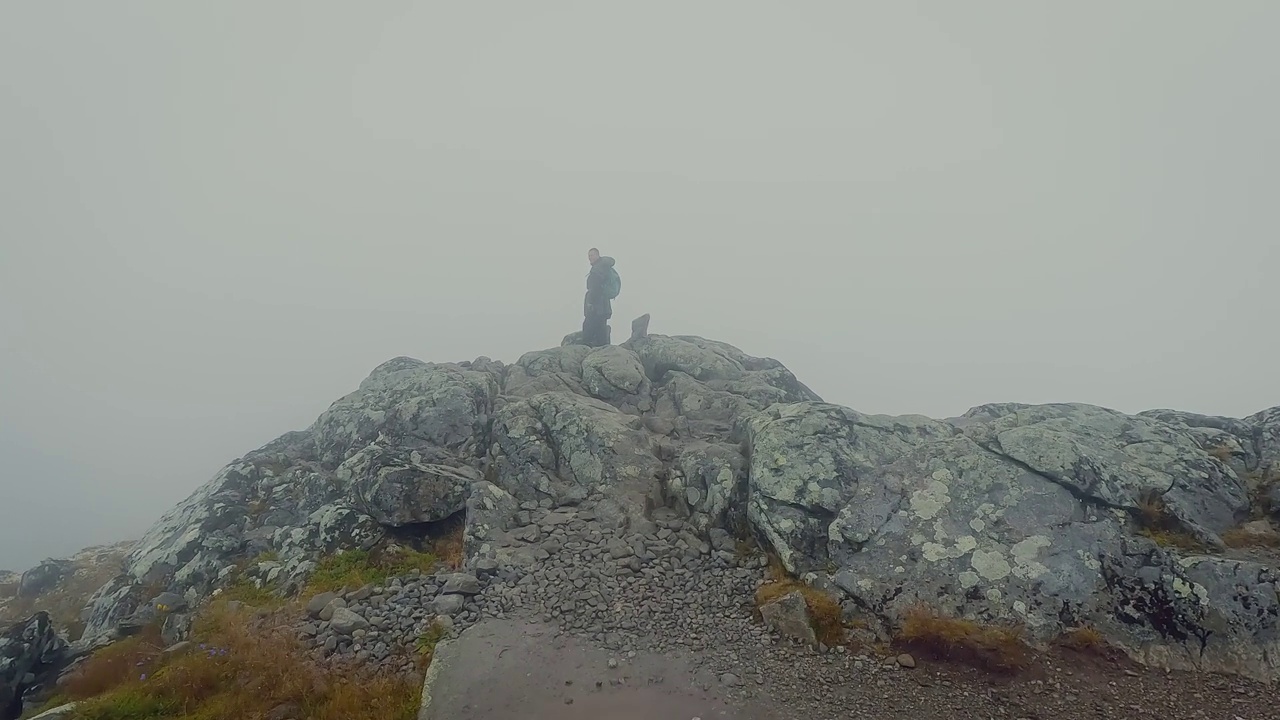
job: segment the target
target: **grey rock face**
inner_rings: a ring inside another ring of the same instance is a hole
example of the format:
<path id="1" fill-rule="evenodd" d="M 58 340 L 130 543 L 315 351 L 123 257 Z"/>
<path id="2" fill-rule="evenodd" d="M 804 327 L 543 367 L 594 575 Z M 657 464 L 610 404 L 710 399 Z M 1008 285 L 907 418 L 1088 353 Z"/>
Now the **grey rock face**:
<path id="1" fill-rule="evenodd" d="M 1248 514 L 1247 486 L 1224 463 L 1206 454 L 1191 435 L 1177 427 L 1156 420 L 1084 405 L 1063 404 L 1039 406 L 985 406 L 972 410 L 964 418 L 979 421 L 965 424 L 967 434 L 982 446 L 1026 466 L 1088 500 L 1137 514 L 1144 493 L 1158 492 L 1169 512 L 1189 531 L 1212 544 L 1220 541 L 1217 534 L 1241 522 Z"/>
<path id="2" fill-rule="evenodd" d="M 317 421 L 310 431 L 314 436 L 321 465 L 333 469 L 362 449 L 383 439 L 402 450 L 445 451 L 459 457 L 477 457 L 483 425 L 498 391 L 498 383 L 491 373 L 465 369 L 455 364 L 435 364 L 402 357 L 384 363 L 374 370 L 357 391 L 337 401 Z"/>
<path id="3" fill-rule="evenodd" d="M 486 359 L 441 365 L 399 357 L 380 366 L 306 430 L 288 434 L 232 463 L 154 525 L 128 558 L 126 573 L 102 588 L 87 606 L 85 647 L 148 619 L 157 585 L 193 606 L 242 567 L 251 582 L 297 591 L 325 553 L 366 547 L 465 511 L 462 574 L 402 578 L 340 597 L 313 598 L 307 609 L 315 626 L 300 631 L 321 655 L 396 662 L 385 648 L 411 641 L 433 614 L 466 628 L 488 613 L 528 612 L 604 638 L 619 632 L 640 634 L 632 616 L 661 621 L 670 638 L 709 632 L 709 626 L 684 618 L 682 607 L 733 609 L 751 592 L 754 569 L 737 554 L 738 538 L 750 533 L 789 568 L 892 624 L 915 601 L 976 620 L 1024 622 L 1034 638 L 1048 639 L 1072 623 L 1089 623 L 1136 657 L 1168 665 L 1276 676 L 1275 571 L 1235 559 L 1178 555 L 1137 534 L 1138 520 L 1151 497 L 1159 497 L 1171 525 L 1211 547 L 1249 515 L 1250 495 L 1265 499 L 1268 479 L 1280 471 L 1280 407 L 1239 420 L 1157 410 L 1134 417 L 1086 405 L 985 405 L 953 420 L 869 415 L 823 402 L 780 363 L 704 338 L 643 333 L 618 346 L 595 348 L 574 344 L 525 354 L 511 367 Z M 267 551 L 276 557 L 244 563 Z"/>
<path id="4" fill-rule="evenodd" d="M 951 426 L 920 418 L 874 418 L 831 406 L 803 404 L 776 407 L 751 418 L 752 456 L 749 505 L 752 520 L 793 570 L 827 576 L 849 597 L 893 624 L 907 608 L 921 601 L 955 616 L 1024 623 L 1033 636 L 1048 640 L 1075 622 L 1088 623 L 1136 656 L 1178 667 L 1209 668 L 1269 677 L 1275 674 L 1280 611 L 1273 610 L 1273 573 L 1218 558 L 1180 559 L 1134 532 L 1142 491 L 1157 487 L 1178 523 L 1208 539 L 1239 520 L 1247 506 L 1242 485 L 1231 469 L 1204 453 L 1187 433 L 1153 418 L 1132 418 L 1088 406 L 988 406 L 976 409 Z M 1244 591 L 1233 591 L 1236 580 L 1248 576 Z"/>
<path id="5" fill-rule="evenodd" d="M 23 697 L 37 691 L 43 686 L 55 680 L 58 672 L 69 657 L 67 643 L 55 632 L 52 621 L 46 613 L 40 612 L 23 622 L 6 629 L 0 636 L 0 716 L 17 718 L 21 713 Z"/>
<path id="6" fill-rule="evenodd" d="M 23 573 L 20 580 L 17 595 L 24 598 L 34 597 L 50 589 L 57 584 L 70 569 L 70 564 L 67 560 L 49 559 Z"/>
<path id="7" fill-rule="evenodd" d="M 747 507 L 749 520 L 764 534 L 789 570 L 799 572 L 826 565 L 828 526 L 841 511 L 856 512 L 862 504 L 873 501 L 864 512 L 889 512 L 886 491 L 874 482 L 862 482 L 862 478 L 910 453 L 914 447 L 926 441 L 951 437 L 957 432 L 948 425 L 918 416 L 891 417 L 863 415 L 847 408 L 819 403 L 776 405 L 748 419 L 751 454 Z"/>
<path id="8" fill-rule="evenodd" d="M 464 509 L 471 484 L 481 479 L 479 471 L 462 463 L 461 459 L 449 457 L 443 453 L 392 448 L 370 445 L 346 460 L 338 469 L 336 474 L 339 481 L 351 483 L 354 503 L 356 507 L 382 525 L 396 527 L 416 523 L 433 522 L 445 519 Z M 437 459 L 443 462 L 429 462 L 427 458 Z"/>
<path id="9" fill-rule="evenodd" d="M 650 410 L 652 405 L 650 384 L 644 368 L 635 353 L 617 346 L 608 346 L 593 350 L 582 360 L 582 387 L 593 397 L 621 404 L 633 405 L 641 412 Z"/>
<path id="10" fill-rule="evenodd" d="M 652 450 L 652 441 L 635 419 L 599 400 L 562 393 L 544 393 L 507 404 L 495 417 L 492 431 L 499 487 L 521 500 L 555 499 L 576 484 L 590 491 L 606 488 L 641 495 L 662 467 Z"/>

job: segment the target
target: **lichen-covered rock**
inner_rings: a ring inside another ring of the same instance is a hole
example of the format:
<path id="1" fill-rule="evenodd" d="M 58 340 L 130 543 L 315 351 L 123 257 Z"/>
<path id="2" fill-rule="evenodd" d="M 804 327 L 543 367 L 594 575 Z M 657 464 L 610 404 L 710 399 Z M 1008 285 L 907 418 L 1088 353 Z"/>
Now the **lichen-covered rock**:
<path id="1" fill-rule="evenodd" d="M 667 488 L 671 501 L 687 508 L 690 517 L 705 521 L 707 527 L 698 527 L 703 532 L 713 527 L 721 527 L 726 524 L 736 498 L 741 508 L 739 481 L 744 480 L 746 460 L 738 446 L 694 441 L 681 448 L 670 469 Z"/>
<path id="2" fill-rule="evenodd" d="M 467 501 L 464 531 L 464 556 L 468 566 L 473 566 L 477 560 L 494 560 L 500 557 L 509 561 L 509 551 L 505 551 L 498 539 L 512 526 L 520 502 L 508 492 L 488 481 L 482 481 L 472 486 L 472 491 Z"/>
<path id="3" fill-rule="evenodd" d="M 1103 409 L 1006 406 L 975 410 L 954 428 L 921 418 L 871 418 L 834 406 L 804 404 L 775 407 L 751 419 L 751 471 L 748 508 L 753 522 L 791 569 L 828 579 L 848 597 L 892 625 L 919 602 L 943 613 L 985 622 L 1017 622 L 1035 638 L 1047 641 L 1080 622 L 1096 628 L 1136 657 L 1174 667 L 1222 670 L 1266 678 L 1277 675 L 1278 616 L 1274 572 L 1218 558 L 1179 558 L 1135 533 L 1133 501 L 1122 492 L 1127 477 L 1166 478 L 1181 491 L 1183 518 L 1212 516 L 1212 492 L 1235 475 L 1167 425 L 1145 417 L 1127 425 Z M 1200 485 L 1172 479 L 1179 468 L 1204 468 Z M 1092 485 L 1079 482 L 1086 467 L 1103 468 Z M 1076 452 L 1077 463 L 1059 461 L 1065 447 Z M 1036 435 L 1009 434 L 1009 428 L 1036 427 Z"/>
<path id="4" fill-rule="evenodd" d="M 953 436 L 956 431 L 948 425 L 918 416 L 890 417 L 865 415 L 841 406 L 819 403 L 776 405 L 746 421 L 750 447 L 750 468 L 747 499 L 747 517 L 776 550 L 787 569 L 795 573 L 826 566 L 828 555 L 828 526 L 858 492 L 879 492 L 873 479 L 863 490 L 863 478 L 909 453 L 924 440 Z"/>
<path id="5" fill-rule="evenodd" d="M 1280 481 L 1280 406 L 1276 406 L 1245 418 L 1253 430 L 1255 451 L 1258 457 L 1258 468 L 1262 477 Z"/>
<path id="6" fill-rule="evenodd" d="M 557 499 L 576 486 L 592 491 L 598 489 L 622 496 L 641 498 L 649 491 L 662 466 L 653 452 L 654 443 L 639 421 L 598 400 L 561 393 L 545 393 L 507 404 L 496 416 L 492 430 L 496 468 L 496 484 L 520 500 Z"/>
<path id="7" fill-rule="evenodd" d="M 638 357 L 633 351 L 616 346 L 607 346 L 590 352 L 582 361 L 582 386 L 591 396 L 619 406 L 631 407 L 640 412 L 649 411 L 652 407 L 650 382 Z"/>
<path id="8" fill-rule="evenodd" d="M 402 357 L 381 364 L 363 381 L 357 391 L 335 402 L 312 426 L 320 463 L 328 469 L 334 469 L 352 455 L 370 444 L 378 443 L 406 450 L 422 449 L 448 451 L 457 457 L 477 457 L 483 453 L 481 442 L 486 422 L 499 388 L 498 381 L 489 372 L 466 369 L 454 364 L 433 364 Z"/>
<path id="9" fill-rule="evenodd" d="M 528 397 L 547 392 L 568 392 L 578 394 L 585 394 L 582 384 L 582 368 L 584 359 L 591 353 L 592 348 L 582 345 L 567 345 L 562 347 L 527 353 L 520 357 L 507 373 L 502 395 L 513 397 Z"/>
<path id="10" fill-rule="evenodd" d="M 1058 404 L 1035 406 L 1002 405 L 977 407 L 965 415 L 964 430 L 983 447 L 1024 465 L 1089 500 L 1134 514 L 1140 513 L 1146 497 L 1153 493 L 1159 496 L 1167 513 L 1189 532 L 1211 545 L 1221 545 L 1218 533 L 1235 526 L 1248 515 L 1249 506 L 1247 487 L 1225 463 L 1205 453 L 1185 429 L 1152 418 L 1125 415 L 1111 410 L 1080 404 Z"/>
<path id="11" fill-rule="evenodd" d="M 526 354 L 510 367 L 488 359 L 438 365 L 400 357 L 384 363 L 303 431 L 288 434 L 231 463 L 153 526 L 127 557 L 123 573 L 101 588 L 85 608 L 86 637 L 71 650 L 73 657 L 165 614 L 167 636 L 180 641 L 197 604 L 232 577 L 287 593 L 298 590 L 323 554 L 375 545 L 463 511 L 463 575 L 437 581 L 419 609 L 474 622 L 487 579 L 538 576 L 537 565 L 571 549 L 559 537 L 577 507 L 590 515 L 574 533 L 617 534 L 601 547 L 610 562 L 636 573 L 651 550 L 643 537 L 673 538 L 687 561 L 706 556 L 731 564 L 738 534 L 749 531 L 776 553 L 785 566 L 893 624 L 916 601 L 976 621 L 1020 621 L 1040 640 L 1080 622 L 1096 628 L 1135 657 L 1171 666 L 1207 668 L 1277 678 L 1275 571 L 1243 560 L 1180 555 L 1139 534 L 1139 521 L 1159 509 L 1172 529 L 1190 532 L 1210 548 L 1248 516 L 1250 496 L 1263 503 L 1280 471 L 1280 407 L 1239 420 L 1157 410 L 1137 417 L 1087 405 L 986 405 L 953 420 L 872 415 L 825 403 L 781 364 L 708 339 L 641 333 L 619 346 L 593 348 L 574 343 Z M 360 621 L 338 611 L 369 588 L 310 611 L 361 635 Z M 799 609 L 793 597 L 769 612 Z M 381 631 L 377 613 L 362 619 Z"/>
<path id="12" fill-rule="evenodd" d="M 443 520 L 464 509 L 471 484 L 481 479 L 479 471 L 442 451 L 431 449 L 425 451 L 383 447 L 375 444 L 362 449 L 339 466 L 336 475 L 340 481 L 350 483 L 354 505 L 377 522 L 387 526 L 398 526 Z"/>

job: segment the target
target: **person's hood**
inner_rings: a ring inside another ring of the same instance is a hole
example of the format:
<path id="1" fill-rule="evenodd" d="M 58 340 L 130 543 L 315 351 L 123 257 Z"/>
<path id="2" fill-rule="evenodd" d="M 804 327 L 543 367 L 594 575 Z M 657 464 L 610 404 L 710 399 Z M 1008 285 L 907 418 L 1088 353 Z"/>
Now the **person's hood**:
<path id="1" fill-rule="evenodd" d="M 614 266 L 615 262 L 614 258 L 607 256 L 600 256 L 599 258 L 593 267 L 598 266 L 607 269 Z"/>

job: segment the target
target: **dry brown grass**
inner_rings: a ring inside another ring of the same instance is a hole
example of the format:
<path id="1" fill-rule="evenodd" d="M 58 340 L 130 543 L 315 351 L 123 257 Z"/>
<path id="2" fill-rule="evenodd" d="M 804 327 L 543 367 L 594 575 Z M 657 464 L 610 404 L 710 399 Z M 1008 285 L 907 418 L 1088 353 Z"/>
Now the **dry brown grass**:
<path id="1" fill-rule="evenodd" d="M 455 570 L 461 568 L 465 558 L 464 546 L 465 534 L 465 518 L 461 514 L 443 522 L 447 523 L 443 532 L 431 541 L 431 553 L 449 568 Z"/>
<path id="2" fill-rule="evenodd" d="M 97 696 L 123 684 L 139 674 L 139 668 L 149 665 L 161 656 L 164 645 L 161 635 L 159 623 L 151 623 L 136 635 L 126 638 L 99 651 L 70 675 L 60 693 L 71 700 L 81 700 Z"/>
<path id="3" fill-rule="evenodd" d="M 255 618 L 250 611 L 233 611 L 225 601 L 209 607 L 194 629 L 195 642 L 186 652 L 168 655 L 140 640 L 124 650 L 115 650 L 119 643 L 90 658 L 66 687 L 68 697 L 85 701 L 77 717 L 83 720 L 209 720 L 225 718 L 261 719 L 282 706 L 294 707 L 291 716 L 328 720 L 408 720 L 417 714 L 418 683 L 395 676 L 364 677 L 318 668 L 290 631 L 288 617 Z"/>
<path id="4" fill-rule="evenodd" d="M 823 591 L 800 582 L 788 575 L 777 558 L 771 555 L 769 569 L 769 581 L 757 589 L 755 599 L 757 611 L 763 606 L 793 592 L 800 592 L 805 599 L 810 618 L 810 623 L 819 642 L 831 647 L 843 644 L 845 640 L 845 634 L 842 622 L 842 610 L 835 598 Z"/>
<path id="5" fill-rule="evenodd" d="M 1031 650 L 1024 640 L 1024 629 L 1018 625 L 1005 625 L 991 626 L 943 615 L 926 606 L 920 605 L 906 611 L 895 639 L 904 645 L 931 654 L 940 659 L 967 663 L 990 671 L 1015 672 L 1028 666 L 1032 658 Z"/>
<path id="6" fill-rule="evenodd" d="M 1230 449 L 1225 446 L 1218 446 L 1212 448 L 1207 451 L 1207 454 L 1225 463 L 1229 462 L 1234 458 L 1234 454 Z"/>
<path id="7" fill-rule="evenodd" d="M 1179 531 L 1156 530 L 1142 527 L 1139 534 L 1150 539 L 1158 545 L 1162 547 L 1175 549 L 1187 552 L 1203 552 L 1206 548 L 1199 540 L 1187 533 Z"/>
<path id="8" fill-rule="evenodd" d="M 1257 531 L 1244 527 L 1237 527 L 1224 532 L 1221 536 L 1224 543 L 1227 547 L 1239 549 L 1252 548 L 1280 548 L 1280 532 L 1270 528 L 1265 531 Z"/>
<path id="9" fill-rule="evenodd" d="M 1177 520 L 1169 511 L 1160 492 L 1154 489 L 1147 489 L 1139 498 L 1136 504 L 1139 528 L 1138 532 L 1162 547 L 1171 548 L 1187 552 L 1203 552 L 1206 548 L 1197 538 L 1185 531 Z"/>
<path id="10" fill-rule="evenodd" d="M 1063 647 L 1082 652 L 1099 652 L 1108 646 L 1102 633 L 1091 627 L 1081 626 L 1069 629 L 1058 638 L 1058 644 Z"/>

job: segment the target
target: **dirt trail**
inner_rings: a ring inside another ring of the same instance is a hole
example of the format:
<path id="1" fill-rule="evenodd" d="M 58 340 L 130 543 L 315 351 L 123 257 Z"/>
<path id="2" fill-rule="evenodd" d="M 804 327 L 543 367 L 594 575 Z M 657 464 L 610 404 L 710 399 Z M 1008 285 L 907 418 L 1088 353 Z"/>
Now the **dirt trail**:
<path id="1" fill-rule="evenodd" d="M 758 705 L 749 710 L 730 701 L 711 684 L 717 680 L 695 670 L 685 657 L 639 652 L 629 657 L 599 649 L 556 631 L 553 626 L 522 621 L 489 619 L 475 625 L 454 641 L 441 645 L 433 662 L 420 720 L 569 720 L 606 717 L 616 720 L 648 720 L 660 718 L 739 720 L 781 720 L 787 716 Z"/>

